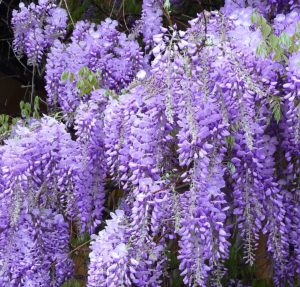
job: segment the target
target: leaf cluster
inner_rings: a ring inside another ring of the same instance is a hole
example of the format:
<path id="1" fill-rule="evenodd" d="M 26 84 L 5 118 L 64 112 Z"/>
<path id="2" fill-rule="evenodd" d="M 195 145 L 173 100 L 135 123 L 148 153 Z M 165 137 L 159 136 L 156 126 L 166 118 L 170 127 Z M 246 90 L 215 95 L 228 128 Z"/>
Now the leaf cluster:
<path id="1" fill-rule="evenodd" d="M 37 119 L 40 118 L 40 100 L 38 96 L 37 95 L 34 99 L 33 106 L 29 103 L 24 101 L 21 101 L 20 104 L 21 117 L 25 119 L 29 119 L 32 115 L 32 117 Z"/>
<path id="2" fill-rule="evenodd" d="M 61 76 L 61 80 L 63 81 L 67 81 L 72 82 L 76 80 L 76 87 L 79 91 L 81 96 L 89 94 L 94 90 L 100 88 L 99 81 L 100 77 L 101 79 L 101 74 L 99 70 L 96 72 L 91 71 L 88 67 L 85 66 L 80 69 L 78 73 L 78 77 L 73 73 L 69 71 L 64 71 Z"/>
<path id="3" fill-rule="evenodd" d="M 266 19 L 258 13 L 254 12 L 251 16 L 252 23 L 256 25 L 256 27 L 260 29 L 262 34 L 263 39 L 258 46 L 256 51 L 258 55 L 264 57 L 271 56 L 273 61 L 283 62 L 281 61 L 288 62 L 288 55 L 298 51 L 300 47 L 300 21 L 296 25 L 296 32 L 291 36 L 285 32 L 283 32 L 278 35 L 275 34 L 273 29 Z"/>

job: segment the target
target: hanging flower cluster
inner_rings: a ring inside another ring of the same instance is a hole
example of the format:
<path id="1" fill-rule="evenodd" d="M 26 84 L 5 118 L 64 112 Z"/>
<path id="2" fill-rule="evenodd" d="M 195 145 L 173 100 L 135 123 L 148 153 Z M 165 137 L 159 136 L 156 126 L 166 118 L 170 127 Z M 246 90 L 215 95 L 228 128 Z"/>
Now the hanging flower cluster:
<path id="1" fill-rule="evenodd" d="M 158 97 L 155 93 L 148 99 L 143 98 L 147 91 L 143 86 L 139 85 L 128 94 L 121 97 L 120 102 L 113 102 L 107 107 L 104 127 L 106 143 L 108 169 L 111 175 L 122 187 L 127 192 L 125 201 L 127 220 L 127 227 L 128 239 L 122 242 L 132 247 L 130 254 L 136 265 L 134 271 L 129 270 L 127 276 L 132 280 L 127 282 L 123 277 L 122 285 L 131 286 L 129 282 L 138 286 L 156 286 L 160 284 L 165 258 L 163 254 L 166 234 L 164 226 L 160 224 L 162 205 L 167 198 L 160 166 L 167 151 L 162 145 L 168 140 L 167 136 L 170 129 L 166 123 L 163 103 L 159 104 Z M 94 269 L 90 273 L 91 281 L 100 272 Z M 129 143 L 135 147 L 130 148 Z M 106 259 L 102 258 L 104 265 Z"/>
<path id="2" fill-rule="evenodd" d="M 260 11 L 263 15 L 271 18 L 277 15 L 277 14 L 286 13 L 290 12 L 291 10 L 296 9 L 295 10 L 300 8 L 299 3 L 297 0 L 291 0 L 287 1 L 283 0 L 265 0 L 261 1 L 257 0 L 236 0 L 238 1 L 232 0 L 226 0 L 225 3 L 224 8 L 226 12 L 231 12 L 235 10 L 236 9 L 250 7 L 254 8 Z"/>
<path id="3" fill-rule="evenodd" d="M 68 231 L 69 227 L 62 214 L 56 213 L 49 209 L 39 209 L 35 208 L 28 212 L 21 211 L 19 215 L 20 219 L 17 226 L 12 226 L 9 230 L 5 230 L 1 235 L 1 241 L 0 246 L 1 254 L 0 263 L 1 261 L 0 280 L 1 286 L 47 286 L 60 287 L 73 273 L 73 262 L 68 256 L 68 250 L 69 238 Z"/>
<path id="4" fill-rule="evenodd" d="M 72 184 L 70 175 L 72 174 L 72 155 L 76 151 L 76 147 L 62 124 L 51 118 L 46 117 L 39 121 L 33 121 L 28 127 L 24 127 L 20 124 L 13 132 L 13 137 L 7 140 L 5 144 L 1 149 L 1 168 L 2 180 L 0 201 L 2 207 L 0 211 L 1 223 L 0 249 L 1 253 L 1 274 L 0 279 L 6 287 L 8 283 L 12 286 L 38 286 L 39 282 L 48 286 L 60 286 L 66 279 L 72 275 L 72 261 L 68 260 L 69 228 L 66 218 L 75 212 L 75 203 L 72 191 Z"/>
<path id="5" fill-rule="evenodd" d="M 39 64 L 45 51 L 53 45 L 55 39 L 63 39 L 65 35 L 67 26 L 67 12 L 63 9 L 53 4 L 51 0 L 40 0 L 38 4 L 31 3 L 27 8 L 22 1 L 19 5 L 19 10 L 13 10 L 12 25 L 14 34 L 13 49 L 18 56 L 26 55 L 28 64 L 35 66 Z"/>
<path id="6" fill-rule="evenodd" d="M 130 224 L 123 210 L 116 210 L 116 212 L 111 214 L 112 219 L 107 221 L 107 225 L 105 229 L 100 232 L 94 239 L 92 246 L 92 251 L 90 255 L 90 262 L 88 286 L 99 286 L 99 284 L 106 286 L 160 286 L 161 282 L 160 278 L 162 274 L 160 266 L 163 265 L 163 248 L 159 245 L 154 244 L 141 246 L 136 244 L 134 240 L 135 234 L 131 231 Z M 143 254 L 139 253 L 137 248 L 144 248 Z"/>
<path id="7" fill-rule="evenodd" d="M 162 25 L 163 5 L 163 1 L 161 0 L 145 0 L 144 2 L 143 0 L 142 11 L 142 17 L 141 22 L 142 20 L 141 30 L 143 37 L 144 43 L 146 44 L 146 48 L 150 49 L 153 45 L 153 36 L 159 33 L 160 33 L 160 29 Z"/>
<path id="8" fill-rule="evenodd" d="M 99 224 L 102 216 L 102 211 L 104 204 L 104 182 L 106 174 L 106 164 L 104 156 L 104 143 L 103 120 L 103 115 L 107 102 L 107 98 L 104 94 L 105 90 L 95 90 L 91 96 L 91 100 L 85 103 L 80 104 L 76 113 L 75 127 L 77 138 L 77 143 L 79 143 L 80 149 L 78 150 L 79 154 L 77 157 L 77 175 L 75 181 L 75 193 L 80 211 L 80 218 L 81 224 L 83 231 L 87 226 L 92 230 Z"/>
<path id="9" fill-rule="evenodd" d="M 178 233 L 179 239 L 178 257 L 181 262 L 179 267 L 186 285 L 191 286 L 195 284 L 206 286 L 211 279 L 219 286 L 225 269 L 221 266 L 229 253 L 230 225 L 227 225 L 229 209 L 237 217 L 236 223 L 244 240 L 244 251 L 245 261 L 251 265 L 255 263 L 255 253 L 261 232 L 268 235 L 268 252 L 274 259 L 275 282 L 279 285 L 286 280 L 288 276 L 284 276 L 288 259 L 292 256 L 297 260 L 297 254 L 291 255 L 287 250 L 296 247 L 295 239 L 289 239 L 289 229 L 284 221 L 287 216 L 287 211 L 284 205 L 284 193 L 276 175 L 275 154 L 280 139 L 270 127 L 275 124 L 267 97 L 279 90 L 277 73 L 282 65 L 275 62 L 272 69 L 263 69 L 264 65 L 273 63 L 269 59 L 261 60 L 255 54 L 256 47 L 263 38 L 259 30 L 253 30 L 251 19 L 252 9 L 248 8 L 226 15 L 211 13 L 191 21 L 191 28 L 185 32 L 170 31 L 157 34 L 152 38 L 156 45 L 152 52 L 155 57 L 152 63 L 152 76 L 141 81 L 141 86 L 131 89 L 132 96 L 122 95 L 119 103 L 112 103 L 112 111 L 108 108 L 106 117 L 108 128 L 107 139 L 108 161 L 113 178 L 131 192 L 128 196 L 129 205 L 126 210 L 129 219 L 133 218 L 134 225 L 132 230 L 148 217 L 160 218 L 160 230 L 166 230 L 165 241 L 170 234 Z M 145 153 L 150 147 L 148 138 L 155 142 L 151 131 L 144 120 L 153 104 L 155 104 L 156 116 L 152 115 L 152 127 L 156 127 L 155 137 L 159 137 L 160 131 L 164 131 L 165 135 L 157 142 L 164 142 L 164 151 L 169 158 L 167 162 L 159 149 L 159 144 L 155 144 L 155 149 Z M 170 161 L 177 172 L 179 167 L 185 169 L 180 178 L 187 186 L 186 190 L 176 196 L 172 194 L 171 182 L 163 180 L 167 173 L 174 171 L 168 165 Z M 226 200 L 225 192 L 228 188 L 225 180 L 229 180 L 231 193 L 227 195 L 233 199 L 232 211 Z M 163 185 L 148 194 L 147 185 L 155 186 L 153 180 Z M 172 200 L 173 207 L 163 213 L 160 206 L 169 206 L 165 201 Z M 168 153 L 173 145 L 178 146 L 177 154 Z M 147 172 L 143 169 L 146 160 L 148 169 L 155 163 L 155 167 Z M 161 114 L 158 127 L 155 120 L 159 110 Z M 159 205 L 153 198 L 162 193 Z M 143 131 L 143 136 L 139 136 L 140 126 Z M 142 147 L 135 144 L 143 140 Z M 135 183 L 139 183 L 139 189 L 135 189 Z M 292 210 L 298 210 L 294 202 Z M 145 174 L 153 178 L 144 179 Z M 111 133 L 111 126 L 116 133 Z M 172 131 L 177 135 L 172 137 Z M 153 155 L 148 160 L 148 154 Z M 149 228 L 148 235 L 152 234 Z M 144 96 L 136 98 L 140 94 Z"/>
<path id="10" fill-rule="evenodd" d="M 136 75 L 138 71 L 142 69 L 144 64 L 143 56 L 138 44 L 135 40 L 129 40 L 125 34 L 120 32 L 116 29 L 118 22 L 107 19 L 100 25 L 91 24 L 83 21 L 77 23 L 74 29 L 70 44 L 63 44 L 59 41 L 55 42 L 47 58 L 46 71 L 46 88 L 48 96 L 48 102 L 50 106 L 58 106 L 66 113 L 74 112 L 80 101 L 88 98 L 86 94 L 81 95 L 80 84 L 80 76 L 79 72 L 81 68 L 87 67 L 94 72 L 99 72 L 98 81 L 97 85 L 103 88 L 113 89 L 119 91 L 132 81 Z M 63 72 L 69 72 L 71 76 L 66 80 L 61 79 Z"/>

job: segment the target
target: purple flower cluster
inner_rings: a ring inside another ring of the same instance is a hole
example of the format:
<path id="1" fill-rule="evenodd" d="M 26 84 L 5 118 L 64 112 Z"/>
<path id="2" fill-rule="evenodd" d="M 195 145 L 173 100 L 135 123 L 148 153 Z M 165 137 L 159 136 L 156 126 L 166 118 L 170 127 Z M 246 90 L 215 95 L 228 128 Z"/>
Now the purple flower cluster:
<path id="1" fill-rule="evenodd" d="M 130 258 L 129 253 L 132 247 L 128 243 L 128 223 L 123 210 L 116 210 L 115 213 L 111 213 L 112 219 L 106 221 L 107 226 L 95 237 L 91 245 L 92 251 L 90 254 L 90 258 L 89 275 L 88 286 L 92 287 L 102 286 L 131 286 L 132 279 L 134 278 L 135 269 L 138 265 L 138 262 Z"/>
<path id="2" fill-rule="evenodd" d="M 150 245 L 137 246 L 133 239 L 136 235 L 131 231 L 129 219 L 123 210 L 117 210 L 111 214 L 112 219 L 106 221 L 107 225 L 104 230 L 100 231 L 98 235 L 94 237 L 91 247 L 89 273 L 88 286 L 92 287 L 100 286 L 133 286 L 159 286 L 160 281 L 158 281 L 159 277 L 155 269 L 153 269 L 158 267 L 152 266 L 152 262 L 159 263 L 163 254 L 163 248 L 159 245 L 154 247 L 154 241 L 151 247 Z M 136 248 L 143 248 L 143 254 Z M 144 256 L 150 251 L 147 257 Z"/>
<path id="3" fill-rule="evenodd" d="M 162 0 L 143 0 L 142 11 L 142 26 L 141 30 L 143 37 L 143 39 L 147 49 L 151 48 L 153 45 L 153 36 L 159 33 L 160 33 L 160 29 L 162 25 L 162 17 L 163 13 L 162 9 L 163 5 Z"/>
<path id="4" fill-rule="evenodd" d="M 70 204 L 69 208 L 72 209 L 72 196 L 69 192 L 72 184 L 70 175 L 72 174 L 72 164 L 76 153 L 77 145 L 66 131 L 64 124 L 60 123 L 51 117 L 44 117 L 40 120 L 34 120 L 27 126 L 23 126 L 22 123 L 18 124 L 13 132 L 12 137 L 7 140 L 2 148 L 2 155 L 1 162 L 3 178 L 4 192 L 5 197 L 19 197 L 19 202 L 15 199 L 11 204 L 12 221 L 17 223 L 18 216 L 15 213 L 21 208 L 15 206 L 24 201 L 27 197 L 29 207 L 36 206 L 41 204 L 55 210 L 62 209 L 68 198 Z"/>
<path id="5" fill-rule="evenodd" d="M 283 119 L 280 126 L 281 128 L 281 145 L 283 156 L 285 159 L 285 165 L 281 167 L 280 172 L 281 179 L 280 183 L 284 192 L 284 205 L 287 215 L 285 219 L 285 223 L 289 232 L 288 234 L 288 238 L 291 250 L 285 259 L 286 265 L 287 263 L 285 270 L 291 270 L 288 277 L 290 281 L 288 282 L 293 282 L 293 275 L 300 272 L 300 251 L 297 239 L 300 233 L 299 208 L 300 204 L 299 197 L 299 174 L 300 170 L 299 151 L 300 144 L 299 139 L 300 126 L 299 123 L 300 116 L 299 93 L 300 66 L 299 65 L 299 52 L 295 52 L 290 55 L 286 70 L 287 74 L 287 82 L 283 84 L 284 91 L 283 108 Z M 281 272 L 281 277 L 278 279 L 281 283 L 285 277 Z"/>
<path id="6" fill-rule="evenodd" d="M 39 209 L 35 208 L 28 211 L 20 211 L 19 216 L 18 225 L 7 227 L 1 232 L 0 243 L 1 256 L 0 261 L 1 262 L 0 279 L 1 286 L 21 286 L 37 286 L 40 284 L 43 286 L 60 286 L 64 281 L 72 276 L 73 272 L 73 263 L 68 257 L 68 246 L 69 242 L 68 229 L 68 224 L 64 219 L 63 215 L 56 213 L 49 209 Z"/>
<path id="7" fill-rule="evenodd" d="M 35 66 L 40 64 L 44 52 L 53 45 L 55 39 L 63 39 L 66 32 L 67 22 L 67 13 L 63 8 L 58 7 L 49 0 L 40 0 L 38 4 L 31 3 L 27 8 L 22 1 L 19 5 L 19 11 L 15 10 L 13 11 L 12 26 L 14 34 L 13 47 L 15 53 L 19 56 L 25 55 L 27 58 L 28 64 Z"/>
<path id="8" fill-rule="evenodd" d="M 73 262 L 68 256 L 68 244 L 69 240 L 68 231 L 68 224 L 64 219 L 63 215 L 56 213 L 49 209 L 39 209 L 35 208 L 28 212 L 22 211 L 20 215 L 20 220 L 18 225 L 11 228 L 2 235 L 0 248 L 1 252 L 1 259 L 0 282 L 1 286 L 49 286 L 58 287 L 73 275 Z"/>
<path id="9" fill-rule="evenodd" d="M 225 270 L 223 264 L 229 253 L 229 239 L 231 232 L 228 215 L 234 214 L 240 234 L 244 239 L 244 254 L 246 262 L 252 265 L 255 261 L 255 252 L 261 232 L 268 235 L 268 252 L 274 259 L 274 280 L 278 285 L 291 279 L 286 274 L 286 265 L 289 259 L 297 263 L 298 249 L 295 243 L 297 220 L 288 220 L 290 213 L 299 212 L 294 202 L 289 212 L 290 201 L 285 197 L 282 184 L 278 182 L 275 155 L 281 139 L 270 127 L 275 125 L 269 102 L 270 95 L 280 97 L 277 79 L 283 64 L 267 59 L 261 60 L 255 54 L 256 47 L 262 38 L 260 31 L 253 30 L 250 19 L 253 9 L 247 8 L 225 14 L 213 12 L 205 17 L 201 15 L 191 22 L 191 28 L 185 32 L 173 30 L 156 34 L 153 38 L 155 46 L 152 51 L 154 57 L 150 77 L 140 79 L 140 85 L 131 88 L 129 93 L 110 103 L 105 112 L 106 150 L 109 172 L 126 192 L 124 211 L 128 220 L 128 229 L 137 252 L 146 255 L 146 251 L 137 251 L 153 242 L 150 234 L 160 234 L 162 248 L 168 240 L 173 239 L 176 233 L 179 237 L 178 255 L 181 273 L 187 286 L 207 286 L 209 281 L 220 286 Z M 172 173 L 179 173 L 181 180 L 187 187 L 178 195 Z M 288 249 L 292 246 L 295 255 L 289 254 Z M 227 198 L 232 199 L 233 205 L 229 206 Z M 177 153 L 169 152 L 177 146 Z M 292 175 L 296 172 L 293 164 Z M 273 65 L 266 70 L 265 65 Z"/>
<path id="10" fill-rule="evenodd" d="M 129 94 L 123 95 L 119 102 L 112 102 L 106 111 L 105 123 L 107 159 L 110 174 L 121 186 L 125 191 L 131 191 L 126 197 L 126 207 L 128 224 L 127 229 L 130 246 L 134 249 L 133 260 L 138 263 L 132 281 L 138 286 L 159 286 L 161 279 L 165 258 L 163 253 L 165 237 L 162 233 L 165 227 L 160 222 L 162 206 L 167 198 L 159 166 L 163 160 L 163 156 L 166 152 L 163 147 L 169 129 L 166 123 L 164 107 L 163 103 L 159 104 L 158 97 L 155 93 L 148 100 L 144 97 L 147 91 L 143 86 L 139 85 L 131 90 Z M 155 235 L 161 236 L 161 240 L 155 240 Z M 91 278 L 95 276 L 90 273 Z"/>
<path id="11" fill-rule="evenodd" d="M 46 71 L 46 87 L 49 105 L 53 107 L 57 105 L 66 113 L 74 112 L 81 100 L 88 99 L 88 95 L 80 96 L 80 91 L 76 85 L 80 78 L 78 74 L 79 70 L 83 67 L 87 67 L 94 72 L 100 71 L 100 75 L 98 79 L 100 87 L 119 91 L 132 81 L 144 64 L 143 56 L 138 44 L 135 40 L 130 40 L 125 34 L 120 32 L 116 29 L 118 23 L 110 19 L 107 19 L 99 25 L 92 24 L 82 21 L 77 23 L 73 32 L 70 43 L 64 45 L 59 41 L 55 42 L 47 58 Z M 67 80 L 60 79 L 64 71 L 72 73 L 74 77 Z"/>
<path id="12" fill-rule="evenodd" d="M 234 12 L 235 9 L 245 8 L 250 7 L 254 8 L 260 12 L 260 13 L 269 18 L 272 18 L 278 14 L 283 13 L 287 13 L 291 11 L 292 10 L 298 10 L 300 7 L 299 2 L 296 0 L 262 0 L 264 1 L 256 0 L 226 0 L 224 5 L 223 12 L 228 13 Z"/>
<path id="13" fill-rule="evenodd" d="M 75 128 L 77 137 L 76 141 L 79 143 L 80 149 L 80 153 L 77 157 L 77 175 L 75 178 L 75 193 L 76 199 L 80 213 L 79 219 L 83 230 L 89 227 L 91 233 L 100 222 L 102 215 L 102 211 L 104 204 L 104 181 L 106 174 L 106 162 L 104 156 L 104 142 L 103 119 L 103 114 L 107 101 L 103 90 L 95 90 L 91 96 L 91 100 L 85 103 L 81 103 L 76 111 Z"/>
<path id="14" fill-rule="evenodd" d="M 68 259 L 69 225 L 66 220 L 66 216 L 71 216 L 72 210 L 76 210 L 71 189 L 71 169 L 70 161 L 75 151 L 75 147 L 69 135 L 65 130 L 64 125 L 49 117 L 45 117 L 40 121 L 33 121 L 27 128 L 20 123 L 13 132 L 11 138 L 7 140 L 1 150 L 1 167 L 2 181 L 0 202 L 2 207 L 0 211 L 1 225 L 0 247 L 1 253 L 0 259 L 1 265 L 1 286 L 7 286 L 8 282 L 14 286 L 37 286 L 41 284 L 45 286 L 59 286 L 72 275 L 72 262 Z"/>

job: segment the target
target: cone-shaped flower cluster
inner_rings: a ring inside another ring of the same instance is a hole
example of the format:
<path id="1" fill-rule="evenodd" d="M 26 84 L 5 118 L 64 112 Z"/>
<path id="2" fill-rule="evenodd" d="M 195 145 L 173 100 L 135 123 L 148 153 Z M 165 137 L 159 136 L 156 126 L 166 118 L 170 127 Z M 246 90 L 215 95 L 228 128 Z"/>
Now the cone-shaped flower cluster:
<path id="1" fill-rule="evenodd" d="M 53 45 L 55 39 L 62 39 L 66 33 L 67 21 L 67 12 L 63 9 L 53 4 L 51 0 L 40 0 L 38 4 L 31 3 L 27 8 L 22 1 L 19 5 L 19 10 L 13 10 L 12 25 L 14 34 L 13 49 L 18 56 L 26 55 L 28 64 L 34 66 L 40 64 L 44 52 Z"/>

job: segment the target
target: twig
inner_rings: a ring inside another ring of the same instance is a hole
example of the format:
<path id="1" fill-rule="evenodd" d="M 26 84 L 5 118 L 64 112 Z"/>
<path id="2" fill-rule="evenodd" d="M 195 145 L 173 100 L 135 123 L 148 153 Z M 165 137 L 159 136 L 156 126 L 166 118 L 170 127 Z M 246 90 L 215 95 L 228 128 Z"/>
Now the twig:
<path id="1" fill-rule="evenodd" d="M 125 17 L 125 0 L 123 0 L 122 6 L 123 10 L 122 8 L 123 11 L 122 11 L 124 23 L 127 30 L 128 31 L 130 31 L 127 25 Z"/>
<path id="2" fill-rule="evenodd" d="M 89 239 L 89 240 L 78 246 L 76 248 L 72 250 L 68 253 L 68 257 L 76 251 L 78 250 L 84 246 L 90 243 L 93 239 Z M 56 259 L 51 263 L 51 267 L 52 267 L 57 263 L 57 259 Z M 64 262 L 66 259 L 62 261 L 59 262 Z"/>
<path id="3" fill-rule="evenodd" d="M 163 12 L 168 21 L 170 27 L 173 27 L 173 22 L 168 11 L 167 12 L 163 5 L 164 4 L 160 3 L 158 4 L 160 5 Z"/>
<path id="4" fill-rule="evenodd" d="M 33 104 L 34 88 L 35 72 L 35 66 L 33 66 L 32 78 L 31 91 L 31 95 L 30 100 L 31 108 L 33 108 Z"/>
<path id="5" fill-rule="evenodd" d="M 74 252 L 78 250 L 92 241 L 94 239 L 89 239 L 89 240 L 78 246 L 74 249 L 69 252 L 68 255 L 69 256 L 74 253 Z"/>
<path id="6" fill-rule="evenodd" d="M 110 14 L 109 18 L 110 17 L 111 19 L 115 6 L 115 4 L 116 0 L 114 0 L 113 4 Z"/>
<path id="7" fill-rule="evenodd" d="M 25 70 L 26 71 L 30 73 L 32 72 L 20 61 L 20 60 L 16 54 L 14 50 L 11 46 L 9 42 L 8 43 L 9 47 L 13 52 L 15 57 Z"/>
<path id="8" fill-rule="evenodd" d="M 67 10 L 69 16 L 73 26 L 75 26 L 74 22 L 69 9 L 68 7 L 67 0 L 63 0 Z"/>

